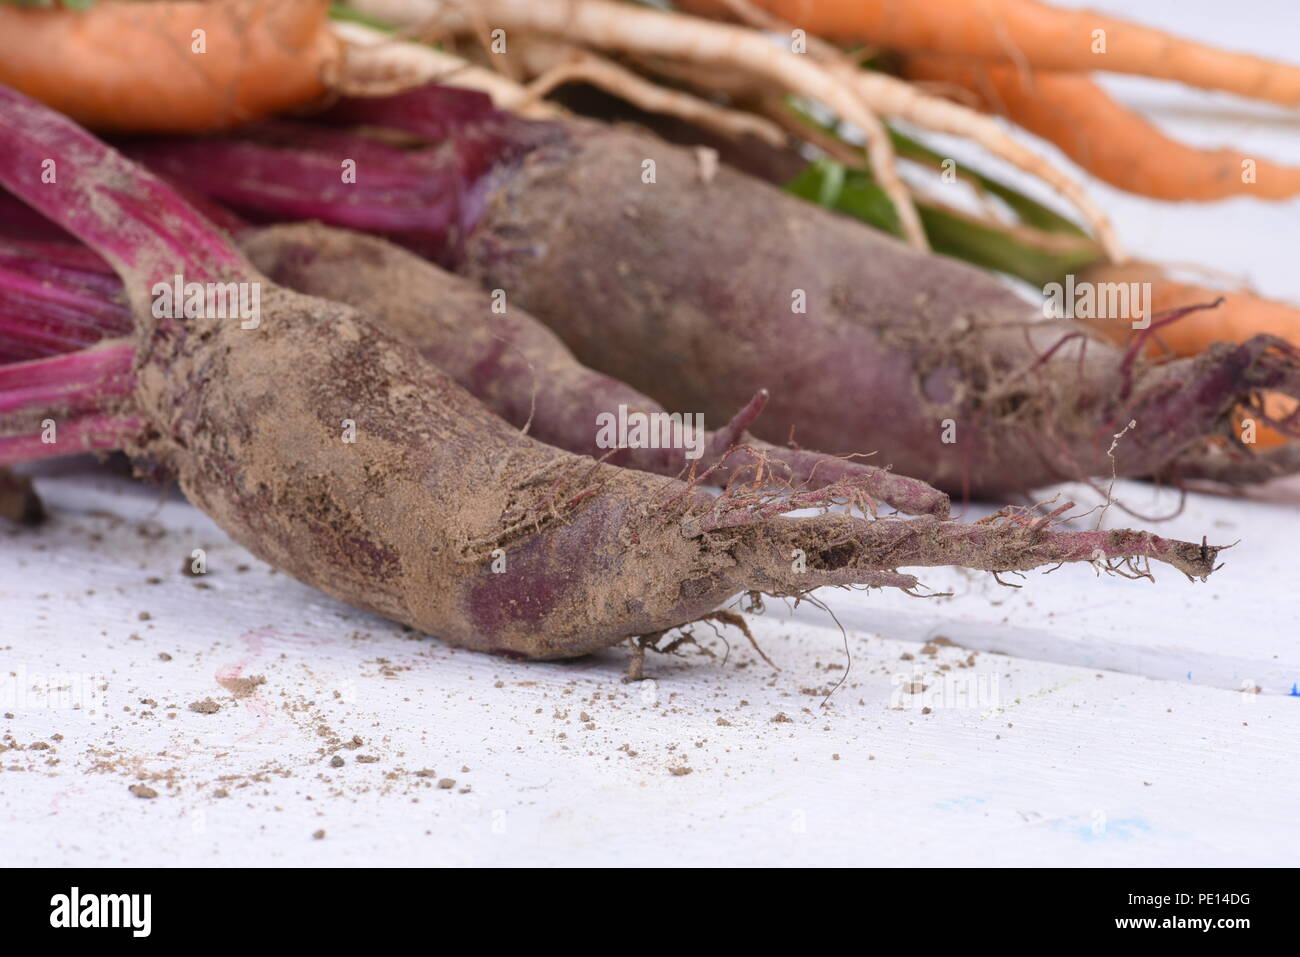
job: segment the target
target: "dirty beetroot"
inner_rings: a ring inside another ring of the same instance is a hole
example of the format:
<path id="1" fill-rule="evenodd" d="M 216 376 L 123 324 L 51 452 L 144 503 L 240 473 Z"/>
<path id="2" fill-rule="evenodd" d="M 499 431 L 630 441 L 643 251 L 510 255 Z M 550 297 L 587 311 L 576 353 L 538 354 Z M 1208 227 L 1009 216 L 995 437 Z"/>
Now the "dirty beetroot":
<path id="1" fill-rule="evenodd" d="M 1237 443 L 1233 415 L 1244 406 L 1266 421 L 1257 396 L 1265 390 L 1300 398 L 1300 351 L 1280 338 L 1260 334 L 1238 345 L 1219 343 L 1198 357 L 1157 363 L 1088 336 L 1074 322 L 1047 322 L 994 276 L 955 260 L 924 254 L 874 230 L 725 167 L 702 177 L 697 154 L 638 130 L 584 120 L 528 121 L 494 109 L 483 94 L 432 86 L 384 98 L 343 100 L 309 124 L 279 124 L 213 140 L 157 140 L 132 145 L 132 155 L 186 187 L 263 219 L 319 219 L 387 236 L 496 290 L 549 326 L 581 363 L 643 392 L 667 408 L 701 410 L 710 421 L 724 420 L 763 386 L 772 398 L 752 429 L 759 438 L 840 455 L 876 450 L 878 463 L 955 494 L 996 497 L 1068 480 L 1130 476 L 1255 482 L 1300 469 L 1293 451 L 1253 452 Z M 361 151 L 385 175 L 374 188 L 359 184 L 344 196 L 337 184 L 339 158 Z M 426 140 L 424 150 L 396 150 L 355 128 L 393 128 Z M 641 173 L 652 159 L 656 178 L 647 185 Z M 1293 436 L 1298 423 L 1271 423 Z M 1134 422 L 1113 450 L 1112 438 Z"/>
<path id="2" fill-rule="evenodd" d="M 765 473 L 771 481 L 813 489 L 849 482 L 861 491 L 869 508 L 876 501 L 910 514 L 948 515 L 948 497 L 929 485 L 856 459 L 825 456 L 796 448 L 771 446 L 744 431 L 761 414 L 769 398 L 764 389 L 751 398 L 722 429 L 701 435 L 696 455 L 689 456 L 686 445 L 604 448 L 591 424 L 607 414 L 659 415 L 665 411 L 650 398 L 616 380 L 582 366 L 553 332 L 521 309 L 498 310 L 490 293 L 380 238 L 314 224 L 251 227 L 232 222 L 241 250 L 264 276 L 296 291 L 357 306 L 412 346 L 498 415 L 542 442 L 615 465 L 672 476 L 708 474 L 716 485 Z M 19 319 L 6 323 L 0 300 L 0 357 L 12 361 L 56 355 L 123 336 L 132 329 L 131 311 L 109 265 L 75 243 L 0 239 L 0 270 L 22 271 L 36 280 L 22 288 Z M 53 330 L 28 318 L 33 308 L 63 318 Z M 127 356 L 118 355 L 119 371 Z"/>
<path id="3" fill-rule="evenodd" d="M 264 560 L 337 598 L 469 648 L 531 658 L 564 658 L 671 629 L 708 615 L 738 592 L 796 597 L 825 584 L 918 588 L 903 566 L 958 565 L 994 572 L 1019 571 L 1073 561 L 1099 561 L 1139 572 L 1152 559 L 1199 578 L 1214 571 L 1217 549 L 1130 530 L 1066 531 L 1055 524 L 1067 507 L 1045 516 L 1012 508 L 968 526 L 932 516 L 868 519 L 840 513 L 785 518 L 790 509 L 859 501 L 854 483 L 783 492 L 737 482 L 716 497 L 694 482 L 609 465 L 537 442 L 486 408 L 443 372 L 359 309 L 276 286 L 170 188 L 68 121 L 12 91 L 0 91 L 0 133 L 11 146 L 0 161 L 0 182 L 110 262 L 122 281 L 135 325 L 130 334 L 81 351 L 0 369 L 0 448 L 23 448 L 32 417 L 60 404 L 79 447 L 122 448 L 142 475 L 176 478 L 187 497 L 237 541 Z M 250 328 L 230 319 L 155 317 L 149 290 L 180 273 L 189 281 L 259 283 L 261 322 Z M 57 185 L 40 182 L 41 161 L 51 156 L 61 169 Z M 342 440 L 343 422 L 355 423 L 356 442 Z M 27 393 L 13 382 L 38 384 Z"/>

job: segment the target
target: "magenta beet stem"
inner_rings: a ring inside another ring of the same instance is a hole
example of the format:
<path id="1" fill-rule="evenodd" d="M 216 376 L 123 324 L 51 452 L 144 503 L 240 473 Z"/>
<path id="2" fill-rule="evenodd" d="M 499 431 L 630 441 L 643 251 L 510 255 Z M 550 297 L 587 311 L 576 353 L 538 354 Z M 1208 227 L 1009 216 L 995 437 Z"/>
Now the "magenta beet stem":
<path id="1" fill-rule="evenodd" d="M 253 274 L 242 255 L 168 186 L 134 164 L 65 117 L 7 87 L 0 87 L 0 138 L 6 145 L 0 156 L 0 183 L 32 207 L 75 235 L 112 263 L 121 276 L 143 287 L 130 290 L 139 297 L 146 296 L 153 283 L 183 272 L 189 281 L 212 281 Z"/>
<path id="2" fill-rule="evenodd" d="M 123 448 L 140 435 L 145 427 L 142 419 L 132 416 L 117 417 L 103 414 L 93 414 L 75 418 L 58 424 L 53 441 L 47 441 L 42 433 L 5 437 L 0 437 L 0 467 L 91 451 L 111 451 Z"/>
<path id="3" fill-rule="evenodd" d="M 86 410 L 98 408 L 105 399 L 129 395 L 134 386 L 133 366 L 134 348 L 129 342 L 85 350 L 55 357 L 0 366 L 0 414 L 30 413 L 41 408 Z"/>

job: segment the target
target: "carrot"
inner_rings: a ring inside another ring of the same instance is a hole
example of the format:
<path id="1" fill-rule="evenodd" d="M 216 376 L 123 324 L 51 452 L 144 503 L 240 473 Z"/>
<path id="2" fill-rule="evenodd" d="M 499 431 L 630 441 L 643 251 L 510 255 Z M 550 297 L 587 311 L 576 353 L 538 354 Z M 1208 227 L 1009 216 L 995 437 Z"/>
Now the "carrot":
<path id="1" fill-rule="evenodd" d="M 1142 335 L 1144 353 L 1152 358 L 1197 356 L 1209 350 L 1215 342 L 1244 342 L 1254 335 L 1267 334 L 1300 344 L 1300 308 L 1245 292 L 1227 292 L 1166 277 L 1159 265 L 1134 261 L 1123 265 L 1097 264 L 1082 272 L 1079 279 L 1093 284 L 1151 282 L 1151 312 L 1156 315 L 1182 310 L 1190 306 L 1222 300 L 1216 308 L 1187 313 L 1144 334 L 1127 323 L 1095 319 L 1080 320 L 1109 341 L 1125 345 Z M 1279 422 L 1294 412 L 1298 404 L 1290 397 L 1270 392 L 1263 398 L 1263 412 L 1267 419 Z M 1275 448 L 1288 442 L 1287 437 L 1266 425 L 1259 425 L 1254 439 L 1258 448 Z M 1242 435 L 1242 420 L 1251 414 L 1238 410 L 1237 434 Z"/>
<path id="2" fill-rule="evenodd" d="M 1106 71 L 1154 77 L 1292 106 L 1300 104 L 1300 67 L 1259 57 L 1225 51 L 1132 22 L 1088 10 L 1064 10 L 1031 0 L 750 0 L 754 5 L 807 32 L 838 41 L 864 41 L 887 48 L 1011 60 L 1040 69 L 1071 71 Z M 680 7 L 712 16 L 725 16 L 731 8 L 727 0 L 679 0 Z"/>
<path id="3" fill-rule="evenodd" d="M 323 73 L 336 55 L 337 43 L 327 28 L 328 0 L 169 0 L 148 3 L 102 0 L 85 11 L 24 9 L 0 2 L 0 81 L 44 102 L 88 126 L 115 131 L 203 131 L 226 128 L 310 101 L 324 93 Z"/>
<path id="4" fill-rule="evenodd" d="M 1229 148 L 1213 150 L 1192 147 L 1167 136 L 1138 113 L 1120 104 L 1084 74 L 1051 71 L 1025 72 L 1008 63 L 932 54 L 914 54 L 904 57 L 903 72 L 910 79 L 954 84 L 980 97 L 984 109 L 1000 113 L 1022 127 L 1056 144 L 1075 162 L 1104 181 L 1132 193 L 1169 201 L 1211 201 L 1239 195 L 1251 195 L 1265 199 L 1284 199 L 1300 193 L 1300 169 L 1250 157 Z M 1249 177 L 1242 175 L 1248 161 L 1252 170 Z"/>
<path id="5" fill-rule="evenodd" d="M 1245 292 L 1230 292 L 1169 278 L 1158 264 L 1134 261 L 1121 265 L 1099 263 L 1084 270 L 1078 279 L 1096 284 L 1110 282 L 1122 283 L 1151 282 L 1151 312 L 1155 314 L 1223 300 L 1217 308 L 1191 313 L 1153 331 L 1148 337 L 1146 352 L 1150 355 L 1192 356 L 1203 353 L 1215 342 L 1243 342 L 1254 335 L 1264 333 L 1300 343 L 1300 308 Z M 1125 343 L 1136 333 L 1131 324 L 1102 320 L 1085 320 L 1112 341 Z"/>
<path id="6" fill-rule="evenodd" d="M 469 648 L 528 658 L 569 658 L 707 618 L 719 604 L 742 591 L 796 598 L 823 584 L 917 588 L 917 579 L 896 567 L 958 564 L 998 572 L 1084 561 L 1139 578 L 1152 558 L 1201 579 L 1214 571 L 1220 549 L 1128 530 L 1067 531 L 1058 525 L 1070 504 L 1042 516 L 1011 507 L 970 526 L 931 517 L 869 520 L 835 512 L 790 519 L 782 514 L 797 508 L 853 503 L 852 487 L 773 497 L 732 487 L 716 498 L 691 483 L 595 463 L 535 442 L 486 410 L 434 366 L 353 307 L 291 292 L 270 282 L 166 186 L 65 119 L 15 92 L 0 87 L 0 182 L 108 259 L 123 282 L 135 326 L 129 335 L 82 352 L 0 367 L 0 460 L 34 441 L 21 427 L 44 412 L 75 401 L 71 447 L 124 448 L 140 470 L 177 477 L 184 493 L 236 540 L 275 566 L 336 597 Z M 159 308 L 170 280 L 257 289 L 259 307 L 253 325 L 216 314 L 200 295 L 183 309 Z M 95 375 L 89 363 L 101 363 L 124 389 L 113 392 L 105 421 L 95 421 Z M 41 183 L 41 160 L 53 157 L 64 171 L 57 184 Z"/>

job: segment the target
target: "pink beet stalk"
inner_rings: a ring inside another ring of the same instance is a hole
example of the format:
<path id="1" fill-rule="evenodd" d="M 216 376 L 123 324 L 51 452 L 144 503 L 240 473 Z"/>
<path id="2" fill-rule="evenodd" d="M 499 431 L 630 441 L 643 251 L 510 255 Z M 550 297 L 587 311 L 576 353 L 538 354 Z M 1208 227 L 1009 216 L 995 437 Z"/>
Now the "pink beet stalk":
<path id="1" fill-rule="evenodd" d="M 0 361 L 18 361 L 75 350 L 92 344 L 103 338 L 123 335 L 131 330 L 130 315 L 122 293 L 121 282 L 104 261 L 90 251 L 71 242 L 29 242 L 0 238 Z"/>
<path id="2" fill-rule="evenodd" d="M 118 449 L 140 437 L 145 422 L 134 410 L 134 346 L 127 340 L 112 340 L 85 350 L 32 361 L 0 365 L 0 466 L 94 450 Z"/>
<path id="3" fill-rule="evenodd" d="M 417 133 L 434 143 L 452 137 L 468 128 L 480 128 L 485 121 L 495 119 L 518 129 L 537 128 L 541 125 L 498 112 L 487 93 L 453 87 L 428 85 L 381 98 L 343 97 L 319 118 L 326 121 L 351 126 L 369 124 L 409 130 Z"/>
<path id="4" fill-rule="evenodd" d="M 186 186 L 259 221 L 318 220 L 386 236 L 438 261 L 445 260 L 456 228 L 464 220 L 460 207 L 462 187 L 455 169 L 438 161 L 430 151 L 405 152 L 350 138 L 353 142 L 334 150 L 225 139 L 150 141 L 129 145 L 130 154 L 170 181 Z M 351 160 L 357 163 L 355 183 L 343 180 L 343 164 Z"/>
<path id="5" fill-rule="evenodd" d="M 153 177 L 141 177 L 128 160 L 100 144 L 93 136 L 44 107 L 8 89 L 0 88 L 6 156 L 0 180 L 11 192 L 85 242 L 118 270 L 139 280 L 138 288 L 128 283 L 130 294 L 143 300 L 155 282 L 171 280 L 177 273 L 199 282 L 249 275 L 252 271 L 241 255 L 184 203 L 178 202 L 172 189 Z"/>
<path id="6" fill-rule="evenodd" d="M 138 438 L 144 427 L 144 421 L 140 417 L 93 414 L 73 418 L 62 423 L 56 421 L 52 432 L 43 429 L 39 432 L 16 436 L 0 435 L 0 466 L 11 465 L 80 453 L 100 451 L 106 452 L 122 449 Z"/>
<path id="7" fill-rule="evenodd" d="M 262 221 L 310 219 L 382 235 L 446 266 L 460 261 L 460 246 L 483 212 L 493 174 L 515 162 L 534 149 L 564 134 L 553 124 L 526 121 L 494 109 L 483 93 L 430 85 L 385 99 L 344 98 L 319 118 L 320 122 L 385 126 L 422 137 L 426 145 L 400 149 L 351 130 L 335 130 L 312 124 L 280 121 L 250 127 L 234 137 L 150 139 L 127 144 L 127 153 L 168 179 Z M 355 178 L 346 181 L 341 173 L 345 162 L 354 163 Z"/>
<path id="8" fill-rule="evenodd" d="M 0 413 L 52 414 L 57 407 L 78 410 L 97 408 L 109 399 L 129 395 L 134 387 L 133 363 L 134 347 L 128 342 L 118 342 L 68 354 L 34 361 L 0 366 Z"/>

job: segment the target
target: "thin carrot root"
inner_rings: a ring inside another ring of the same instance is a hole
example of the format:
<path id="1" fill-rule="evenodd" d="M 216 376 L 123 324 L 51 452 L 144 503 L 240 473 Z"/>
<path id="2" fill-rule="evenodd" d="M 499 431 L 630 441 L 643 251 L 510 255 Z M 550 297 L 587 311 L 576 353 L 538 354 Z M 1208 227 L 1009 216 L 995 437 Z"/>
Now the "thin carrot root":
<path id="1" fill-rule="evenodd" d="M 1300 193 L 1300 168 L 1283 166 L 1229 149 L 1212 150 L 1195 148 L 1167 136 L 1138 113 L 1118 103 L 1085 74 L 1044 71 L 1027 74 L 1011 64 L 938 55 L 916 54 L 904 58 L 903 73 L 911 80 L 950 83 L 979 99 L 983 109 L 1002 115 L 1056 145 L 1083 168 L 1112 185 L 1137 194 L 1170 201 L 1212 201 L 1243 194 L 1268 199 L 1285 199 Z"/>
<path id="2" fill-rule="evenodd" d="M 573 82 L 584 82 L 600 88 L 647 112 L 671 116 L 733 138 L 751 136 L 774 146 L 783 146 L 788 138 L 776 124 L 758 115 L 721 107 L 700 98 L 655 84 L 607 59 L 576 48 L 565 49 L 551 44 L 530 44 L 526 52 L 528 64 L 537 75 L 525 88 L 532 101 L 539 100 L 558 87 Z"/>
<path id="3" fill-rule="evenodd" d="M 335 21 L 330 24 L 331 30 L 343 44 L 344 55 L 337 72 L 330 80 L 331 89 L 352 96 L 387 96 L 429 83 L 437 83 L 473 90 L 487 94 L 497 106 L 533 119 L 551 119 L 563 114 L 563 110 L 554 103 L 532 99 L 523 85 L 495 71 L 478 66 L 452 54 L 425 44 L 409 42 L 358 23 Z"/>
<path id="4" fill-rule="evenodd" d="M 889 138 L 876 116 L 893 116 L 932 130 L 970 138 L 1008 162 L 1048 183 L 1079 209 L 1111 261 L 1122 262 L 1126 257 L 1109 219 L 1076 181 L 1006 135 L 995 123 L 971 109 L 923 94 L 906 82 L 883 74 L 847 69 L 843 63 L 821 64 L 808 57 L 777 49 L 763 36 L 752 30 L 598 0 L 481 0 L 474 8 L 493 23 L 625 53 L 666 57 L 719 67 L 739 69 L 780 88 L 817 99 L 867 135 L 872 173 L 898 209 L 906 233 L 915 245 L 921 228 L 910 195 L 897 178 L 892 151 L 879 148 Z M 410 20 L 436 16 L 440 22 L 456 23 L 457 13 L 439 0 L 407 4 Z"/>
<path id="5" fill-rule="evenodd" d="M 1300 307 L 1255 295 L 1249 292 L 1227 290 L 1171 278 L 1164 267 L 1156 263 L 1134 261 L 1120 266 L 1107 264 L 1090 267 L 1080 273 L 1078 281 L 1096 285 L 1114 283 L 1129 284 L 1151 283 L 1151 313 L 1168 313 L 1195 304 L 1223 300 L 1216 308 L 1188 314 L 1144 337 L 1144 353 L 1150 357 L 1197 355 L 1215 341 L 1240 343 L 1253 335 L 1263 333 L 1285 338 L 1300 337 Z M 1092 330 L 1111 342 L 1125 346 L 1142 331 L 1133 329 L 1132 324 L 1098 319 L 1081 319 Z"/>
<path id="6" fill-rule="evenodd" d="M 1274 60 L 1226 51 L 1087 9 L 1058 9 L 1035 0 L 982 0 L 978 3 L 920 0 L 903 3 L 880 0 L 750 0 L 758 6 L 812 33 L 837 41 L 866 41 L 886 48 L 1011 61 L 1037 69 L 1072 71 L 1102 70 L 1171 80 L 1206 89 L 1220 90 L 1291 106 L 1300 105 L 1300 67 Z M 729 0 L 681 0 L 686 9 L 710 15 L 726 15 Z"/>
<path id="7" fill-rule="evenodd" d="M 875 110 L 845 86 L 844 80 L 810 59 L 774 46 L 756 31 L 597 0 L 487 0 L 470 5 L 471 14 L 461 5 L 432 0 L 428 3 L 411 4 L 403 14 L 409 23 L 432 23 L 465 30 L 480 22 L 619 52 L 658 55 L 695 62 L 741 69 L 786 91 L 819 101 L 863 132 L 868 141 L 867 160 L 874 176 L 897 210 L 905 237 L 915 247 L 928 250 L 928 243 L 909 191 L 898 175 L 892 143 Z"/>

